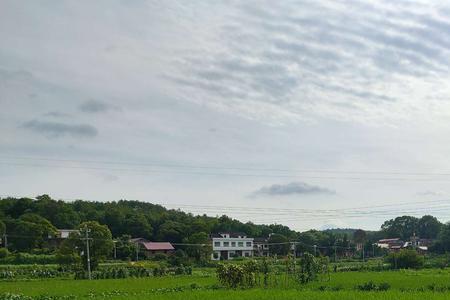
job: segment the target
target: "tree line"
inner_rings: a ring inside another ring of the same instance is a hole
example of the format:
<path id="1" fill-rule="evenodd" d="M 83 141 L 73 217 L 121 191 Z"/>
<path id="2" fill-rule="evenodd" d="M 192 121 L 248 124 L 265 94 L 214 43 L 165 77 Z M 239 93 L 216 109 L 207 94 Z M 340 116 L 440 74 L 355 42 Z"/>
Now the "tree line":
<path id="1" fill-rule="evenodd" d="M 432 250 L 442 252 L 450 250 L 450 225 L 442 223 L 434 217 L 427 215 L 420 218 L 409 216 L 401 216 L 384 222 L 379 231 L 368 231 L 358 237 L 355 229 L 321 231 L 313 230 L 298 232 L 280 224 L 258 225 L 251 222 L 244 223 L 226 216 L 214 217 L 203 215 L 195 215 L 178 210 L 167 209 L 160 205 L 132 200 L 124 200 L 108 202 L 102 202 L 78 200 L 71 202 L 53 199 L 47 195 L 41 195 L 34 199 L 26 198 L 0 198 L 0 234 L 8 233 L 8 246 L 11 250 L 24 252 L 48 247 L 48 237 L 55 233 L 57 229 L 76 229 L 85 222 L 96 222 L 106 227 L 123 251 L 133 252 L 126 242 L 130 237 L 140 237 L 155 241 L 168 241 L 174 243 L 182 243 L 199 244 L 208 242 L 210 233 L 225 232 L 243 232 L 252 237 L 270 237 L 269 242 L 278 244 L 271 247 L 271 253 L 283 255 L 290 251 L 289 241 L 298 241 L 296 252 L 317 252 L 323 255 L 345 255 L 348 248 L 354 246 L 356 242 L 363 243 L 367 249 L 372 249 L 371 245 L 378 240 L 384 238 L 399 238 L 407 240 L 415 234 L 417 237 L 436 240 Z M 187 249 L 188 254 L 195 257 L 205 255 L 199 249 Z M 317 247 L 312 249 L 312 244 Z"/>

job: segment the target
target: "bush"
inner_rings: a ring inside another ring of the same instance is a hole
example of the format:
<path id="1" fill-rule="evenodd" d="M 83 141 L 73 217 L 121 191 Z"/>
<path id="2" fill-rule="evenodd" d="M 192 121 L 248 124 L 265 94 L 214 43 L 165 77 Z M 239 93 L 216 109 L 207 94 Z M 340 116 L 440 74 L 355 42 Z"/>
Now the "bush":
<path id="1" fill-rule="evenodd" d="M 216 271 L 219 282 L 226 287 L 235 289 L 239 286 L 243 286 L 245 282 L 244 281 L 244 270 L 241 266 L 233 264 L 229 264 L 225 265 L 220 263 L 217 267 Z"/>
<path id="2" fill-rule="evenodd" d="M 386 291 L 390 289 L 390 285 L 387 283 L 381 283 L 377 285 L 372 281 L 370 281 L 363 284 L 355 286 L 355 289 L 362 291 Z"/>
<path id="3" fill-rule="evenodd" d="M 320 266 L 316 258 L 312 255 L 308 253 L 305 253 L 300 262 L 300 271 L 298 275 L 298 280 L 299 278 L 300 283 L 305 284 L 311 281 L 313 281 L 317 279 L 317 275 L 320 271 Z"/>
<path id="4" fill-rule="evenodd" d="M 59 265 L 63 267 L 72 267 L 76 268 L 77 266 L 81 265 L 81 259 L 79 255 L 75 254 L 62 254 L 58 253 L 56 256 L 56 260 Z"/>
<path id="5" fill-rule="evenodd" d="M 7 248 L 0 248 L 0 259 L 6 258 L 9 254 L 9 252 Z"/>
<path id="6" fill-rule="evenodd" d="M 405 249 L 397 253 L 392 253 L 388 255 L 387 260 L 390 264 L 391 268 L 398 269 L 404 269 L 413 268 L 415 269 L 423 267 L 424 263 L 424 258 L 423 256 L 418 254 L 415 250 L 411 250 Z"/>
<path id="7" fill-rule="evenodd" d="M 0 264 L 6 265 L 15 264 L 41 264 L 39 265 L 46 264 L 57 264 L 57 262 L 56 255 L 36 255 L 25 253 L 15 253 L 17 254 L 8 255 L 8 256 L 4 258 L 0 258 Z"/>
<path id="8" fill-rule="evenodd" d="M 155 254 L 152 258 L 152 260 L 159 261 L 167 260 L 168 256 L 166 254 L 160 253 Z"/>

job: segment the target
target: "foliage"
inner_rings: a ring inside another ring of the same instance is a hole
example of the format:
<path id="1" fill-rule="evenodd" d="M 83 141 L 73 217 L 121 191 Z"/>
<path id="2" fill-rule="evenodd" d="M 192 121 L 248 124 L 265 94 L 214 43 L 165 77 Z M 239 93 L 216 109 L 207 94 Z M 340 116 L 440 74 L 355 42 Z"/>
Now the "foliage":
<path id="1" fill-rule="evenodd" d="M 193 234 L 187 238 L 183 239 L 183 243 L 188 244 L 193 244 L 190 246 L 186 246 L 185 250 L 188 255 L 193 258 L 198 262 L 208 260 L 212 252 L 212 247 L 210 246 L 208 233 L 203 232 L 199 232 Z"/>
<path id="2" fill-rule="evenodd" d="M 290 249 L 289 239 L 285 236 L 280 234 L 272 234 L 269 238 L 268 242 L 269 242 L 270 246 L 270 250 L 271 254 L 281 255 L 282 256 L 287 255 Z"/>
<path id="3" fill-rule="evenodd" d="M 225 286 L 229 288 L 234 288 L 234 289 L 240 286 L 244 285 L 244 272 L 243 268 L 239 265 L 233 264 L 219 264 L 216 269 L 217 277 L 220 283 Z"/>
<path id="4" fill-rule="evenodd" d="M 313 281 L 317 279 L 318 274 L 320 271 L 320 266 L 315 257 L 309 253 L 304 253 L 304 254 L 300 261 L 300 268 L 298 276 L 300 283 L 305 284 L 311 281 Z"/>
<path id="5" fill-rule="evenodd" d="M 41 264 L 39 265 L 48 264 L 56 264 L 57 260 L 55 255 L 37 255 L 26 253 L 13 253 L 2 259 L 0 259 L 0 263 L 1 265 L 10 264 Z"/>
<path id="6" fill-rule="evenodd" d="M 219 264 L 216 269 L 217 278 L 221 284 L 228 288 L 247 287 L 251 287 L 255 286 L 257 282 L 256 279 L 257 274 L 260 268 L 257 262 L 253 260 L 250 260 L 241 265 L 235 264 Z"/>
<path id="7" fill-rule="evenodd" d="M 407 240 L 415 234 L 422 238 L 436 238 L 438 235 L 442 225 L 436 218 L 428 215 L 418 218 L 410 216 L 401 216 L 384 222 L 381 228 L 386 238 L 393 238 L 398 237 L 404 240 Z"/>
<path id="8" fill-rule="evenodd" d="M 89 238 L 89 247 L 91 267 L 92 270 L 96 269 L 100 261 L 106 259 L 111 253 L 113 249 L 113 242 L 111 233 L 107 226 L 99 224 L 97 221 L 83 222 L 78 228 L 79 231 L 71 233 L 68 239 L 65 240 L 60 250 L 60 255 L 80 255 L 82 259 L 82 263 L 85 269 L 87 269 L 87 256 L 85 232 L 88 230 Z"/>
<path id="9" fill-rule="evenodd" d="M 7 248 L 0 248 L 0 259 L 4 259 L 5 258 L 10 254 Z"/>
<path id="10" fill-rule="evenodd" d="M 424 264 L 424 257 L 418 254 L 415 250 L 403 249 L 398 252 L 394 252 L 389 254 L 386 260 L 390 263 L 391 267 L 397 269 L 404 269 L 415 268 L 413 269 L 421 268 Z"/>
<path id="11" fill-rule="evenodd" d="M 177 210 L 168 210 L 161 206 L 145 202 L 124 200 L 109 202 L 99 202 L 78 200 L 71 202 L 58 201 L 51 199 L 48 195 L 36 196 L 36 200 L 27 198 L 15 198 L 9 197 L 0 199 L 0 216 L 4 216 L 5 224 L 7 219 L 10 223 L 6 225 L 10 233 L 11 222 L 17 221 L 20 216 L 26 213 L 36 214 L 46 219 L 57 228 L 75 229 L 79 227 L 80 223 L 88 221 L 94 221 L 108 226 L 115 237 L 126 235 L 145 238 L 151 240 L 174 242 L 180 242 L 185 238 L 200 232 L 209 233 L 225 231 L 230 232 L 244 232 L 251 237 L 266 237 L 271 233 L 282 234 L 290 239 L 295 238 L 297 233 L 286 226 L 277 224 L 269 225 L 256 225 L 250 222 L 244 223 L 226 216 L 218 217 L 196 216 Z"/>
<path id="12" fill-rule="evenodd" d="M 364 243 L 364 242 L 366 238 L 366 232 L 364 230 L 360 229 L 359 229 L 355 231 L 353 235 L 353 240 L 357 243 Z"/>
<path id="13" fill-rule="evenodd" d="M 116 241 L 116 254 L 118 259 L 126 260 L 130 260 L 133 256 L 135 252 L 135 246 L 134 244 L 130 242 L 131 236 L 129 235 L 121 235 Z"/>
<path id="14" fill-rule="evenodd" d="M 0 239 L 3 239 L 3 235 L 4 235 L 6 231 L 6 227 L 5 223 L 1 220 L 0 221 Z"/>
<path id="15" fill-rule="evenodd" d="M 362 291 L 386 291 L 390 289 L 390 285 L 389 284 L 385 282 L 378 284 L 377 284 L 372 281 L 370 281 L 363 284 L 358 284 L 360 285 L 355 286 L 355 289 Z"/>
<path id="16" fill-rule="evenodd" d="M 437 252 L 443 253 L 449 251 L 450 251 L 450 222 L 441 226 L 441 229 L 439 233 L 438 237 L 433 246 L 432 249 Z"/>
<path id="17" fill-rule="evenodd" d="M 435 239 L 438 235 L 440 231 L 443 224 L 437 220 L 437 218 L 430 215 L 426 215 L 419 219 L 418 224 L 418 234 L 420 238 Z"/>
<path id="18" fill-rule="evenodd" d="M 15 219 L 5 219 L 6 227 L 8 231 L 9 238 L 8 239 L 8 246 L 19 251 L 30 251 L 35 248 L 42 248 L 46 243 L 48 237 L 53 235 L 56 231 L 56 228 L 46 219 L 39 215 L 32 213 L 26 213 Z"/>
<path id="19" fill-rule="evenodd" d="M 81 263 L 81 258 L 77 253 L 73 253 L 65 254 L 58 252 L 56 255 L 56 260 L 57 262 L 61 267 L 78 269 L 78 267 Z"/>

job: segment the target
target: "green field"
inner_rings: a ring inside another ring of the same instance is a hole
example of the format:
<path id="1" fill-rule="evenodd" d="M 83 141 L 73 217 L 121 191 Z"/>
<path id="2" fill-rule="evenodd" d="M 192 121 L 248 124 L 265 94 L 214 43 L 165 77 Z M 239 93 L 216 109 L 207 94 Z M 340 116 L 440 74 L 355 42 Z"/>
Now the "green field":
<path id="1" fill-rule="evenodd" d="M 10 293 L 36 297 L 47 296 L 41 299 L 53 299 L 48 296 L 56 296 L 67 299 L 189 299 L 341 299 L 450 299 L 450 270 L 427 269 L 429 270 L 411 271 L 354 272 L 331 273 L 329 281 L 325 279 L 302 286 L 291 281 L 281 275 L 278 279 L 277 287 L 240 290 L 228 290 L 219 287 L 213 272 L 197 271 L 192 275 L 141 278 L 93 280 L 54 279 L 19 281 L 4 281 L 0 283 L 0 294 Z M 391 288 L 385 292 L 361 291 L 354 290 L 356 285 L 363 284 L 369 281 L 380 283 L 385 282 L 390 284 Z"/>

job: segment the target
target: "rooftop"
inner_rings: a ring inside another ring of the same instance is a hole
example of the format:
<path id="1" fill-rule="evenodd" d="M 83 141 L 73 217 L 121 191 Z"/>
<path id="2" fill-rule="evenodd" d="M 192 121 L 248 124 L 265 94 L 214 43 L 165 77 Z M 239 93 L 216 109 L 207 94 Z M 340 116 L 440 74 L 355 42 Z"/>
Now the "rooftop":
<path id="1" fill-rule="evenodd" d="M 174 250 L 174 248 L 171 243 L 167 242 L 145 242 L 141 244 L 145 247 L 146 250 Z"/>

